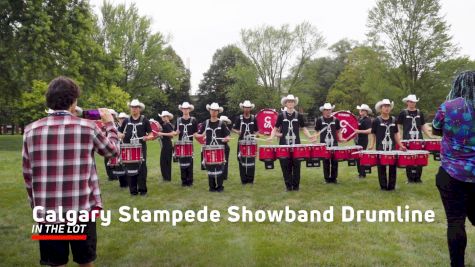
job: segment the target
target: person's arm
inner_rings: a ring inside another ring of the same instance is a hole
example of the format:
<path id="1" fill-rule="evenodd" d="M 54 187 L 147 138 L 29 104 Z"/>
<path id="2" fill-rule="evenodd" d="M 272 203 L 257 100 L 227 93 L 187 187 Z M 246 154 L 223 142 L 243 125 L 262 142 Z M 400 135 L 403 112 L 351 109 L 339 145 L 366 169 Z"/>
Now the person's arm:
<path id="1" fill-rule="evenodd" d="M 445 103 L 441 104 L 436 113 L 432 123 L 432 131 L 434 135 L 441 136 L 443 135 L 443 131 L 442 131 L 444 124 L 445 117 L 446 111 Z"/>
<path id="2" fill-rule="evenodd" d="M 93 133 L 93 143 L 94 149 L 98 154 L 107 158 L 115 157 L 119 155 L 119 150 L 116 144 L 117 144 L 119 139 L 118 136 L 118 132 L 114 124 L 112 116 L 108 110 L 103 108 L 99 109 L 101 116 L 101 118 L 105 125 L 107 137 L 96 127 L 94 128 Z"/>
<path id="3" fill-rule="evenodd" d="M 230 135 L 231 133 L 229 129 L 225 123 L 223 123 L 221 131 L 223 136 L 225 137 L 222 140 L 222 142 L 226 143 L 230 141 Z"/>
<path id="4" fill-rule="evenodd" d="M 373 121 L 371 127 L 371 132 L 369 136 L 369 141 L 368 150 L 372 150 L 375 148 L 376 144 L 377 137 L 376 137 L 378 125 L 378 120 L 376 119 L 374 120 Z"/>
<path id="5" fill-rule="evenodd" d="M 163 125 L 164 131 L 158 133 L 159 136 L 173 137 L 177 134 L 176 133 L 173 129 L 171 125 L 172 124 L 165 124 Z"/>
<path id="6" fill-rule="evenodd" d="M 29 203 L 32 209 L 34 206 L 32 194 L 32 174 L 33 174 L 31 166 L 30 161 L 27 143 L 26 141 L 26 137 L 24 135 L 23 142 L 22 157 L 22 161 L 23 175 L 26 189 L 28 196 Z"/>
<path id="7" fill-rule="evenodd" d="M 237 134 L 239 135 L 241 134 L 240 130 L 240 126 L 241 120 L 240 122 L 240 117 L 238 116 L 235 120 L 234 125 L 233 123 L 232 131 Z"/>
<path id="8" fill-rule="evenodd" d="M 394 139 L 395 137 L 395 142 L 399 145 L 400 149 L 401 150 L 406 151 L 407 149 L 403 143 L 402 144 L 402 139 L 399 133 L 398 128 L 396 128 L 395 136 Z"/>
<path id="9" fill-rule="evenodd" d="M 144 119 L 143 122 L 144 128 L 145 126 L 145 132 L 148 134 L 143 137 L 143 141 L 147 141 L 154 140 L 159 137 L 158 136 L 158 134 L 156 137 L 154 136 L 151 128 L 150 121 L 148 119 Z M 160 120 L 162 119 L 159 116 Z M 159 122 L 160 124 L 160 121 Z"/>
<path id="10" fill-rule="evenodd" d="M 283 135 L 280 132 L 280 128 L 282 124 L 283 120 L 283 118 L 281 114 L 280 113 L 277 119 L 276 123 L 270 134 L 269 138 L 266 139 L 269 141 L 270 141 L 275 137 L 279 137 L 279 138 Z"/>

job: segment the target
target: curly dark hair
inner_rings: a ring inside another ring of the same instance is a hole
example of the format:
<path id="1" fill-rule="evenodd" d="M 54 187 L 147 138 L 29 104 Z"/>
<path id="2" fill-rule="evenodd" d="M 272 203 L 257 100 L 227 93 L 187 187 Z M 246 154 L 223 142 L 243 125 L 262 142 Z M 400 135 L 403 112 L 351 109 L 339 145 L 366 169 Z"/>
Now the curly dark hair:
<path id="1" fill-rule="evenodd" d="M 472 104 L 470 105 L 475 106 L 475 71 L 464 71 L 457 76 L 453 81 L 452 88 L 447 97 L 447 100 L 451 100 L 460 97 L 464 98 L 466 102 Z"/>
<path id="2" fill-rule="evenodd" d="M 67 110 L 76 100 L 80 94 L 80 89 L 77 83 L 73 80 L 67 77 L 59 76 L 51 81 L 48 86 L 48 89 L 45 96 L 46 100 L 47 107 L 54 110 Z"/>

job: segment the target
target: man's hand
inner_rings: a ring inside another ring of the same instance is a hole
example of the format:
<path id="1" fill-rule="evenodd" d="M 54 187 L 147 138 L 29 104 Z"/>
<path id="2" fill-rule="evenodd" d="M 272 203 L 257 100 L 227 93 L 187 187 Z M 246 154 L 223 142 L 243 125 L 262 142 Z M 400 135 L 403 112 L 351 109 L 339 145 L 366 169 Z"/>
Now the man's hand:
<path id="1" fill-rule="evenodd" d="M 224 138 L 223 137 L 222 142 L 226 143 L 230 141 L 230 137 L 228 136 Z"/>
<path id="2" fill-rule="evenodd" d="M 105 108 L 101 108 L 97 109 L 99 110 L 102 122 L 105 123 L 114 122 L 114 120 L 109 110 Z"/>

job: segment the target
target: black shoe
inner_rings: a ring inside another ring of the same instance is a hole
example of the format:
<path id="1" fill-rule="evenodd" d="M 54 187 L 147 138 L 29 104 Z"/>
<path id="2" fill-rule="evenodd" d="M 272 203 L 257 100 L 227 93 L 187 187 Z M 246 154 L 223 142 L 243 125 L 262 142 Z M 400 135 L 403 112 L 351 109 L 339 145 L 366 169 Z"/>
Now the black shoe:
<path id="1" fill-rule="evenodd" d="M 143 196 L 147 195 L 147 192 L 141 192 L 139 193 L 142 197 Z"/>
<path id="2" fill-rule="evenodd" d="M 132 196 L 137 196 L 139 194 L 136 192 L 134 192 L 129 194 Z"/>
<path id="3" fill-rule="evenodd" d="M 209 188 L 209 192 L 216 192 L 216 189 L 214 188 Z"/>
<path id="4" fill-rule="evenodd" d="M 295 191 L 299 191 L 299 187 L 294 187 L 293 190 Z"/>
<path id="5" fill-rule="evenodd" d="M 224 190 L 224 186 L 220 186 L 222 187 L 219 187 L 215 190 L 218 192 L 223 192 Z"/>
<path id="6" fill-rule="evenodd" d="M 287 192 L 294 190 L 292 188 L 288 187 L 286 189 Z"/>

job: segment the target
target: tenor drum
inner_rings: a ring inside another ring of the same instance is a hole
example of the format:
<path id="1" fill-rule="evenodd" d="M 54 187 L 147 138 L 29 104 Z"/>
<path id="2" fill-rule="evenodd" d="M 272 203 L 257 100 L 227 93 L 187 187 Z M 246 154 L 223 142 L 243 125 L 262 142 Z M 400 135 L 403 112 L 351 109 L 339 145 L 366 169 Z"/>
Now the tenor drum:
<path id="1" fill-rule="evenodd" d="M 378 157 L 379 165 L 385 166 L 389 166 L 396 165 L 397 161 L 397 151 L 378 151 Z"/>
<path id="2" fill-rule="evenodd" d="M 300 144 L 298 145 L 294 145 L 292 149 L 293 149 L 293 158 L 299 160 L 306 160 L 310 158 L 311 150 L 311 148 L 307 145 Z"/>

